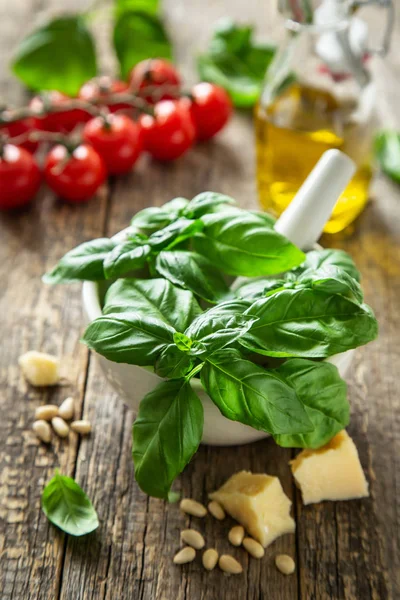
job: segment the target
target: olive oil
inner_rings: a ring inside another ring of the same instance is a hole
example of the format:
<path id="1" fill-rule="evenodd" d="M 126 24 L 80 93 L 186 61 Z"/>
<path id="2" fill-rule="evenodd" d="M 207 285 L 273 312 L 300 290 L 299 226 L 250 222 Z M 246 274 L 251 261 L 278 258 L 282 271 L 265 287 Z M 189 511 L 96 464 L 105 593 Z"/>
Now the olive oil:
<path id="1" fill-rule="evenodd" d="M 294 84 L 266 108 L 259 104 L 256 108 L 257 178 L 260 202 L 263 208 L 278 216 L 284 211 L 323 153 L 333 147 L 347 153 L 355 162 L 358 168 L 355 175 L 337 202 L 331 217 L 324 230 L 329 233 L 341 231 L 359 215 L 367 203 L 371 174 L 372 123 L 362 118 L 362 112 L 355 110 L 354 100 L 339 100 L 328 91 L 304 85 Z"/>

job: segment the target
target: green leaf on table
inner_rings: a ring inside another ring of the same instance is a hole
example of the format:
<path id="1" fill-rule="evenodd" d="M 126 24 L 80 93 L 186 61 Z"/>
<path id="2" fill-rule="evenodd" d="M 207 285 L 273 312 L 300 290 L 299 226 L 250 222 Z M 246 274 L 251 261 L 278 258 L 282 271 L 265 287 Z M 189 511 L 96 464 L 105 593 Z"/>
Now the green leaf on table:
<path id="1" fill-rule="evenodd" d="M 271 45 L 258 43 L 253 41 L 253 27 L 237 25 L 229 19 L 225 19 L 217 24 L 207 53 L 198 57 L 198 69 L 201 79 L 215 83 L 225 88 L 230 95 L 235 106 L 245 108 L 252 107 L 257 101 L 261 92 L 262 84 L 267 70 L 275 53 L 275 47 Z"/>
<path id="2" fill-rule="evenodd" d="M 220 213 L 211 214 L 203 216 L 204 226 L 203 231 L 195 236 L 193 243 L 194 249 L 199 253 L 207 257 L 211 262 L 225 273 L 232 275 L 252 277 L 280 273 L 301 264 L 305 257 L 303 252 L 295 246 L 286 238 L 262 221 L 259 216 L 245 211 L 225 211 Z"/>
<path id="3" fill-rule="evenodd" d="M 201 255 L 190 251 L 179 250 L 177 251 L 163 251 L 156 257 L 156 269 L 158 273 L 176 285 L 190 290 L 199 297 L 212 303 L 216 303 L 229 295 L 229 289 L 225 281 L 219 271 L 208 259 Z"/>
<path id="4" fill-rule="evenodd" d="M 201 232 L 204 226 L 203 222 L 199 219 L 193 220 L 182 217 L 166 226 L 162 229 L 152 234 L 149 239 L 149 243 L 152 249 L 158 251 L 164 248 L 171 249 L 184 241 L 191 238 L 197 233 Z"/>
<path id="5" fill-rule="evenodd" d="M 114 25 L 113 40 L 114 46 L 119 63 L 121 75 L 123 79 L 127 78 L 132 68 L 139 62 L 145 59 L 161 57 L 160 58 L 172 59 L 172 48 L 166 32 L 161 21 L 157 16 L 141 10 L 128 10 L 118 14 Z"/>
<path id="6" fill-rule="evenodd" d="M 146 280 L 125 278 L 117 281 L 111 285 L 106 294 L 103 314 L 126 312 L 137 312 L 143 316 L 156 318 L 166 323 L 179 332 L 184 332 L 188 326 L 202 311 L 192 292 L 176 287 L 168 280 L 159 278 Z"/>
<path id="7" fill-rule="evenodd" d="M 83 84 L 97 74 L 96 56 L 93 38 L 86 25 L 83 15 L 72 15 L 55 18 L 27 35 L 18 46 L 12 62 L 12 71 L 32 90 L 56 90 L 71 96 L 76 96 Z"/>
<path id="8" fill-rule="evenodd" d="M 106 257 L 104 261 L 104 272 L 107 279 L 117 278 L 143 268 L 146 264 L 148 256 L 150 255 L 151 249 L 150 245 L 145 243 L 132 240 L 127 240 L 117 245 Z"/>
<path id="9" fill-rule="evenodd" d="M 331 438 L 348 425 L 350 412 L 347 397 L 347 385 L 341 378 L 337 369 L 334 365 L 324 361 L 316 362 L 304 359 L 289 359 L 275 371 L 290 385 L 294 388 L 297 396 L 303 404 L 309 418 L 314 426 L 314 431 L 301 434 L 279 434 L 273 437 L 280 446 L 288 447 L 317 448 L 329 442 Z"/>
<path id="10" fill-rule="evenodd" d="M 324 249 L 320 250 L 314 250 L 307 253 L 305 261 L 301 264 L 299 268 L 293 272 L 297 275 L 307 270 L 315 271 L 321 268 L 330 266 L 337 267 L 343 270 L 357 281 L 360 282 L 360 274 L 351 256 L 346 251 L 335 249 Z"/>
<path id="11" fill-rule="evenodd" d="M 281 357 L 299 357 L 322 358 L 354 348 L 372 341 L 377 335 L 377 322 L 371 309 L 365 304 L 360 305 L 339 294 L 335 295 L 317 290 L 306 288 L 285 289 L 265 298 L 256 300 L 246 313 L 259 319 L 240 340 L 241 344 L 248 349 L 263 355 Z"/>
<path id="12" fill-rule="evenodd" d="M 117 243 L 109 238 L 101 238 L 83 243 L 67 253 L 58 263 L 54 268 L 43 276 L 43 282 L 50 284 L 66 283 L 80 280 L 84 280 L 97 281 L 105 279 L 103 264 L 106 257 L 115 247 Z"/>
<path id="13" fill-rule="evenodd" d="M 184 215 L 190 218 L 197 218 L 201 217 L 205 214 L 211 212 L 218 207 L 225 204 L 231 205 L 237 203 L 234 199 L 226 195 L 213 192 L 203 192 L 194 197 L 185 208 Z"/>
<path id="14" fill-rule="evenodd" d="M 184 380 L 171 380 L 162 383 L 144 397 L 140 404 L 137 418 L 133 426 L 133 459 L 135 467 L 135 477 L 141 489 L 149 495 L 167 499 L 173 481 L 189 462 L 197 450 L 201 440 L 203 428 L 203 408 L 200 400 L 193 391 L 189 383 Z"/>
<path id="15" fill-rule="evenodd" d="M 375 143 L 375 154 L 383 172 L 396 182 L 400 184 L 400 133 L 395 131 L 382 131 L 376 136 Z"/>
<path id="16" fill-rule="evenodd" d="M 62 475 L 56 470 L 55 475 L 43 490 L 41 502 L 43 511 L 49 520 L 63 531 L 71 535 L 80 536 L 87 534 L 95 530 L 99 524 L 96 512 L 89 498 L 81 488 L 72 478 Z"/>
<path id="17" fill-rule="evenodd" d="M 155 366 L 155 371 L 160 377 L 172 379 L 179 379 L 185 377 L 192 369 L 194 365 L 194 358 L 190 356 L 187 352 L 182 350 L 175 344 L 171 344 L 166 346 L 157 359 Z"/>
<path id="18" fill-rule="evenodd" d="M 147 366 L 153 365 L 158 356 L 165 346 L 173 342 L 174 329 L 165 322 L 155 318 L 145 316 L 135 312 L 125 312 L 121 313 L 104 315 L 92 321 L 85 331 L 82 341 L 90 348 L 113 362 Z"/>
<path id="19" fill-rule="evenodd" d="M 328 265 L 315 270 L 307 270 L 302 273 L 294 284 L 297 287 L 309 287 L 333 295 L 340 294 L 358 303 L 363 303 L 363 292 L 360 284 L 343 269 L 333 266 Z"/>
<path id="20" fill-rule="evenodd" d="M 313 429 L 312 423 L 308 417 L 302 403 L 297 396 L 295 390 L 272 371 L 265 369 L 243 358 L 238 351 L 225 349 L 208 358 L 201 372 L 201 381 L 207 392 L 222 414 L 229 419 L 243 423 L 252 427 L 272 434 L 285 433 L 305 433 Z"/>

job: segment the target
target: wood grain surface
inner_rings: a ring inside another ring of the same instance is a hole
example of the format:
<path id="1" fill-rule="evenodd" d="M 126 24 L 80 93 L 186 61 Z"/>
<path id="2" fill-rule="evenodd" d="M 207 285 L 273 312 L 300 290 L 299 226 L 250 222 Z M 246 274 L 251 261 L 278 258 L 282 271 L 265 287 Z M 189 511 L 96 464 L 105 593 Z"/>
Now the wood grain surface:
<path id="1" fill-rule="evenodd" d="M 202 447 L 175 487 L 183 494 L 206 502 L 208 493 L 241 468 L 278 475 L 293 504 L 297 534 L 281 538 L 269 548 L 261 562 L 250 558 L 239 548 L 232 553 L 245 565 L 242 577 L 224 577 L 218 569 L 208 574 L 202 569 L 200 559 L 182 568 L 172 565 L 172 557 L 179 546 L 179 530 L 190 524 L 202 531 L 209 546 L 231 552 L 226 537 L 231 522 L 185 518 L 176 505 L 148 498 L 135 485 L 131 453 L 131 429 L 133 415 L 109 387 L 95 361 L 78 341 L 83 327 L 79 285 L 50 288 L 41 283 L 41 275 L 69 248 L 92 237 L 113 234 L 125 226 L 134 212 L 148 205 L 158 205 L 177 195 L 190 197 L 206 189 L 232 194 L 242 206 L 256 207 L 253 130 L 250 115 L 240 114 L 214 143 L 198 146 L 173 165 L 163 166 L 142 158 L 133 174 L 109 183 L 88 206 L 71 207 L 61 203 L 45 188 L 32 208 L 17 215 L 0 215 L 0 387 L 0 600 L 190 600 L 323 600 L 327 599 L 382 600 L 400 598 L 400 404 L 397 380 L 400 362 L 400 193 L 397 187 L 378 177 L 370 204 L 350 232 L 322 239 L 324 245 L 341 247 L 352 253 L 362 273 L 367 302 L 375 309 L 380 325 L 380 339 L 358 352 L 348 381 L 352 412 L 350 431 L 356 442 L 371 488 L 371 497 L 366 500 L 303 507 L 289 471 L 290 450 L 279 448 L 270 440 L 235 448 Z M 260 33 L 268 33 L 274 24 L 271 3 L 255 0 L 244 3 L 239 0 L 166 0 L 164 10 L 181 68 L 189 81 L 194 79 L 194 55 L 206 44 L 212 23 L 224 15 L 257 23 Z M 92 499 L 101 521 L 98 530 L 83 538 L 68 538 L 49 524 L 40 509 L 40 493 L 56 467 L 75 478 Z M 9 103 L 23 103 L 23 91 L 6 67 L 13 47 L 34 22 L 65 7 L 61 0 L 0 0 L 0 94 Z M 76 400 L 76 414 L 92 420 L 93 435 L 80 440 L 72 432 L 68 441 L 54 441 L 48 449 L 37 441 L 31 430 L 35 407 L 48 402 L 58 403 L 71 393 Z M 64 374 L 70 386 L 46 390 L 32 388 L 23 380 L 17 365 L 18 356 L 30 348 L 62 355 Z M 400 127 L 398 100 L 400 89 L 400 26 L 397 22 L 392 53 L 385 63 L 378 61 L 375 68 L 379 89 L 378 111 L 386 125 Z M 273 558 L 280 552 L 290 553 L 297 562 L 296 574 L 286 578 L 275 570 Z M 107 25 L 101 18 L 96 25 L 105 71 L 113 68 L 113 59 L 107 48 Z M 68 9 L 82 8 L 82 1 L 70 0 Z"/>

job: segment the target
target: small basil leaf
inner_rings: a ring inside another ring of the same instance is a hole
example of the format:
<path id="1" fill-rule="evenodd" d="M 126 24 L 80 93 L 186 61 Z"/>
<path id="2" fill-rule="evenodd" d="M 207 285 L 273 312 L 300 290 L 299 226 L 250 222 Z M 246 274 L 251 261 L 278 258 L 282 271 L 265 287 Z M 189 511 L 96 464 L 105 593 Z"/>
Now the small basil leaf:
<path id="1" fill-rule="evenodd" d="M 50 284 L 66 283 L 80 280 L 87 280 L 96 281 L 105 279 L 103 264 L 106 257 L 116 246 L 116 242 L 107 238 L 100 238 L 95 240 L 83 243 L 67 253 L 54 268 L 43 276 L 43 282 Z"/>
<path id="2" fill-rule="evenodd" d="M 36 29 L 21 41 L 18 47 L 12 63 L 13 72 L 30 88 L 36 90 L 57 90 L 71 96 L 76 96 L 83 83 L 96 76 L 97 72 L 95 48 L 92 36 L 86 26 L 83 15 L 57 17 Z"/>
<path id="3" fill-rule="evenodd" d="M 119 244 L 107 255 L 104 261 L 104 272 L 107 279 L 117 278 L 140 269 L 144 267 L 151 250 L 149 244 L 143 244 L 143 241 L 139 246 L 137 241 L 129 240 L 120 244 Z"/>
<path id="4" fill-rule="evenodd" d="M 296 287 L 310 287 L 317 290 L 325 292 L 332 295 L 341 294 L 356 302 L 363 303 L 363 293 L 359 283 L 345 271 L 337 267 L 331 266 L 326 266 L 315 271 L 308 270 L 301 274 L 297 280 Z"/>
<path id="5" fill-rule="evenodd" d="M 129 74 L 131 69 L 140 61 L 150 58 L 161 58 L 172 59 L 172 48 L 161 20 L 155 15 L 139 10 L 127 10 L 117 15 L 114 27 L 113 40 L 114 46 L 119 63 L 122 77 L 126 79 Z"/>
<path id="6" fill-rule="evenodd" d="M 177 345 L 172 344 L 167 346 L 166 346 L 157 359 L 155 366 L 155 371 L 160 377 L 172 379 L 179 379 L 185 377 L 193 368 L 194 364 L 194 360 L 186 351 L 182 351 Z"/>
<path id="7" fill-rule="evenodd" d="M 189 200 L 183 197 L 176 197 L 162 206 L 163 210 L 168 212 L 173 218 L 181 216 L 186 216 L 185 213 L 186 208 L 189 204 Z"/>
<path id="8" fill-rule="evenodd" d="M 295 356 L 322 358 L 357 347 L 375 339 L 377 332 L 377 322 L 370 308 L 366 305 L 359 305 L 340 295 L 333 295 L 317 290 L 305 289 L 288 289 L 280 291 L 264 299 L 257 300 L 245 313 L 260 318 L 245 335 L 240 339 L 240 343 L 250 350 L 268 356 L 286 357 Z"/>
<path id="9" fill-rule="evenodd" d="M 152 249 L 157 251 L 166 247 L 169 249 L 177 245 L 187 239 L 192 237 L 203 229 L 204 225 L 200 219 L 194 220 L 183 218 L 181 218 L 151 235 L 149 239 L 149 244 L 151 245 Z"/>
<path id="10" fill-rule="evenodd" d="M 132 218 L 131 223 L 134 226 L 145 232 L 152 233 L 150 232 L 156 231 L 170 224 L 171 219 L 171 215 L 166 211 L 161 208 L 157 207 L 149 207 L 140 211 Z"/>
<path id="11" fill-rule="evenodd" d="M 203 408 L 201 402 L 188 383 L 183 380 L 170 380 L 162 383 L 144 397 L 140 404 L 137 418 L 133 426 L 133 457 L 135 468 L 135 477 L 141 489 L 149 495 L 167 499 L 173 481 L 189 462 L 197 450 L 202 437 L 203 425 Z"/>
<path id="12" fill-rule="evenodd" d="M 55 525 L 68 534 L 76 536 L 81 536 L 89 533 L 95 530 L 99 524 L 97 515 L 89 498 L 77 483 L 72 478 L 59 474 L 57 470 L 55 475 L 43 490 L 41 502 L 43 511 L 49 520 Z"/>
<path id="13" fill-rule="evenodd" d="M 133 10 L 140 10 L 148 13 L 157 14 L 159 7 L 159 0 L 116 0 L 115 7 L 118 14 L 126 11 Z"/>
<path id="14" fill-rule="evenodd" d="M 275 434 L 282 433 L 303 433 L 311 431 L 313 427 L 302 404 L 296 395 L 295 390 L 272 371 L 268 371 L 241 357 L 240 353 L 234 350 L 224 350 L 208 358 L 201 372 L 201 380 L 207 392 L 224 416 L 229 419 L 243 423 L 260 430 Z"/>
<path id="15" fill-rule="evenodd" d="M 252 277 L 253 276 L 270 275 L 290 269 L 300 264 L 304 260 L 305 254 L 283 236 L 261 221 L 258 216 L 244 211 L 229 211 L 207 215 L 203 217 L 205 225 L 203 232 L 195 236 L 193 243 L 195 250 L 206 257 L 226 274 Z"/>
<path id="16" fill-rule="evenodd" d="M 229 294 L 229 289 L 221 274 L 209 260 L 202 256 L 194 252 L 180 250 L 178 251 L 163 251 L 157 256 L 156 263 L 156 269 L 158 273 L 170 281 L 174 284 L 190 290 L 201 298 L 210 302 L 215 303 L 221 300 Z"/>
<path id="17" fill-rule="evenodd" d="M 382 131 L 376 136 L 375 143 L 375 153 L 383 172 L 396 182 L 400 184 L 400 133 L 393 131 Z"/>
<path id="18" fill-rule="evenodd" d="M 320 268 L 330 266 L 338 267 L 346 272 L 357 281 L 360 282 L 360 274 L 353 260 L 349 254 L 342 250 L 330 249 L 325 249 L 321 250 L 317 250 L 308 252 L 305 260 L 299 268 L 294 271 L 297 275 L 307 270 L 311 270 L 315 271 Z"/>
<path id="19" fill-rule="evenodd" d="M 279 445 L 286 447 L 317 448 L 329 442 L 331 438 L 348 425 L 349 421 L 349 404 L 347 398 L 347 385 L 341 378 L 336 367 L 332 364 L 325 362 L 315 362 L 304 359 L 290 359 L 280 366 L 276 371 L 286 382 L 294 388 L 298 397 L 305 407 L 307 414 L 314 426 L 314 432 L 299 434 L 280 434 L 273 437 Z"/>
<path id="20" fill-rule="evenodd" d="M 135 312 L 109 314 L 100 317 L 91 322 L 84 333 L 83 342 L 90 348 L 113 362 L 147 366 L 154 364 L 157 357 L 166 345 L 172 344 L 174 329 L 162 321 L 155 318 L 146 317 Z"/>
<path id="21" fill-rule="evenodd" d="M 156 318 L 168 324 L 178 331 L 184 332 L 188 326 L 202 311 L 192 292 L 176 287 L 166 279 L 157 278 L 148 280 L 134 279 L 121 279 L 112 284 L 107 292 L 103 310 L 104 314 L 135 311 L 144 316 Z"/>
<path id="22" fill-rule="evenodd" d="M 211 192 L 203 192 L 192 199 L 185 209 L 185 215 L 191 218 L 198 218 L 209 212 L 213 212 L 213 209 L 223 204 L 234 204 L 236 203 L 234 199 L 228 196 L 222 194 Z"/>
<path id="23" fill-rule="evenodd" d="M 179 349 L 184 352 L 189 352 L 192 346 L 193 342 L 186 334 L 178 332 L 175 332 L 173 337 L 174 341 L 174 342 Z"/>
<path id="24" fill-rule="evenodd" d="M 248 300 L 252 300 L 266 296 L 266 294 L 277 289 L 281 288 L 285 283 L 285 279 L 261 278 L 255 280 L 251 280 L 243 284 L 239 287 L 235 289 L 235 294 L 241 298 Z"/>

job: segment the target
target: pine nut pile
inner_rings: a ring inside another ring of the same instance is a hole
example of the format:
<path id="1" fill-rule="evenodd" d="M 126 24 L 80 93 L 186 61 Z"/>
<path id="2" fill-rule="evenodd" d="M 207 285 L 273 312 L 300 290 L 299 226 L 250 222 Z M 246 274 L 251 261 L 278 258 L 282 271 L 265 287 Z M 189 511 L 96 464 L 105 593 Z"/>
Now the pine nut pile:
<path id="1" fill-rule="evenodd" d="M 194 528 L 181 530 L 180 539 L 184 545 L 173 558 L 173 562 L 178 565 L 182 565 L 194 561 L 196 557 L 196 552 L 205 549 L 206 542 L 202 534 Z M 237 575 L 243 573 L 243 568 L 239 561 L 229 554 L 219 555 L 215 548 L 208 548 L 203 551 L 202 558 L 203 567 L 210 572 L 217 566 L 227 575 Z M 240 524 L 229 529 L 228 540 L 232 545 L 238 547 L 242 546 L 248 554 L 257 559 L 261 559 L 266 553 L 262 545 L 254 539 L 245 535 L 245 530 Z M 190 498 L 183 498 L 180 503 L 180 509 L 187 514 L 199 518 L 204 518 L 208 513 L 221 522 L 225 517 L 225 511 L 217 501 L 211 501 L 207 508 L 202 504 Z M 292 574 L 295 570 L 295 562 L 289 555 L 276 555 L 275 560 L 275 565 L 280 572 L 286 575 Z"/>
<path id="2" fill-rule="evenodd" d="M 47 444 L 51 442 L 53 431 L 59 438 L 66 438 L 71 430 L 81 435 L 85 435 L 91 433 L 91 423 L 86 420 L 75 420 L 68 424 L 67 421 L 71 421 L 74 417 L 75 410 L 74 407 L 74 399 L 68 396 L 59 407 L 53 404 L 49 404 L 38 407 L 35 412 L 35 419 L 32 428 L 39 440 Z"/>

